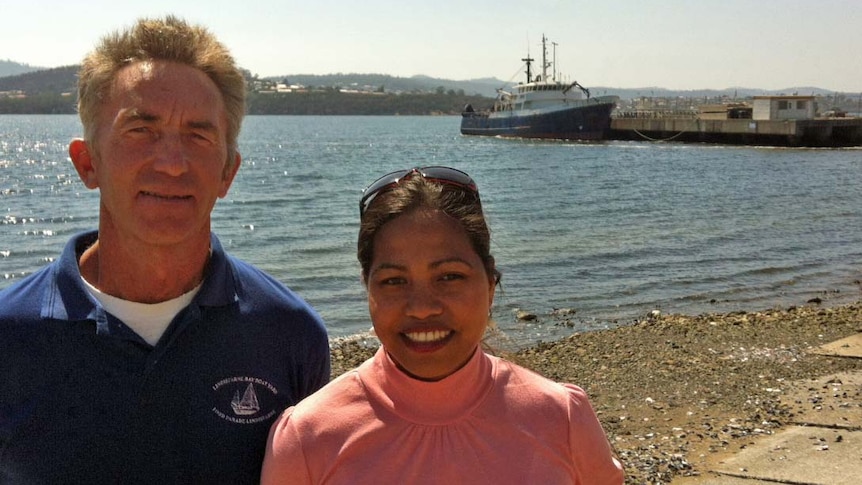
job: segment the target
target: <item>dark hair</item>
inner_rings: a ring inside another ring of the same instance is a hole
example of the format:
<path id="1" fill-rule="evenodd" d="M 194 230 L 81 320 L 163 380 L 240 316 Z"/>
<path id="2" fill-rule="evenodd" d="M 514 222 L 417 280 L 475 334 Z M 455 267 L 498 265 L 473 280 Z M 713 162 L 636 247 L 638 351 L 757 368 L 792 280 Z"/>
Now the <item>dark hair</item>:
<path id="1" fill-rule="evenodd" d="M 402 181 L 395 187 L 378 195 L 361 216 L 357 248 L 357 256 L 361 267 L 363 281 L 367 281 L 374 256 L 374 240 L 377 234 L 386 223 L 400 216 L 415 210 L 422 209 L 438 210 L 455 219 L 465 231 L 475 252 L 483 262 L 486 272 L 499 282 L 501 276 L 490 253 L 490 232 L 484 216 L 478 192 L 466 189 L 450 184 L 435 182 L 420 176 L 414 176 Z"/>
<path id="2" fill-rule="evenodd" d="M 95 142 L 99 104 L 110 96 L 110 90 L 118 72 L 123 68 L 137 62 L 159 60 L 180 63 L 203 71 L 214 83 L 222 95 L 227 115 L 228 167 L 234 165 L 237 148 L 237 140 L 245 110 L 246 95 L 245 78 L 226 47 L 222 44 L 204 27 L 192 25 L 174 16 L 169 15 L 162 19 L 140 19 L 130 29 L 105 36 L 93 51 L 86 56 L 79 71 L 78 90 L 78 109 L 87 141 Z"/>

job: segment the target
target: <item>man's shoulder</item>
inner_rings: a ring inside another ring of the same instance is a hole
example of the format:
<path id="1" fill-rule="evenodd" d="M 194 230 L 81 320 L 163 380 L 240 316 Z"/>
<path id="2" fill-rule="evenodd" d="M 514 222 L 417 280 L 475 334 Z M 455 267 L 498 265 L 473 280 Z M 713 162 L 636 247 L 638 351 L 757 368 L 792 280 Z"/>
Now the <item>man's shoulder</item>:
<path id="1" fill-rule="evenodd" d="M 39 317 L 41 305 L 46 297 L 46 292 L 51 290 L 54 283 L 53 273 L 55 263 L 46 266 L 5 288 L 0 291 L 0 320 L 11 318 L 19 319 L 30 315 Z"/>
<path id="2" fill-rule="evenodd" d="M 249 298 L 280 299 L 305 303 L 293 290 L 270 274 L 258 267 L 248 262 L 227 254 L 227 260 L 228 264 L 231 268 L 237 283 L 241 288 L 242 292 L 247 294 Z"/>
<path id="3" fill-rule="evenodd" d="M 284 315 L 290 315 L 292 322 L 296 323 L 297 319 L 303 320 L 312 327 L 317 327 L 325 334 L 323 320 L 316 311 L 301 296 L 269 274 L 261 269 L 247 262 L 231 256 L 227 256 L 227 261 L 234 278 L 236 300 L 243 312 L 249 314 L 253 314 L 264 320 L 273 319 L 284 323 Z"/>

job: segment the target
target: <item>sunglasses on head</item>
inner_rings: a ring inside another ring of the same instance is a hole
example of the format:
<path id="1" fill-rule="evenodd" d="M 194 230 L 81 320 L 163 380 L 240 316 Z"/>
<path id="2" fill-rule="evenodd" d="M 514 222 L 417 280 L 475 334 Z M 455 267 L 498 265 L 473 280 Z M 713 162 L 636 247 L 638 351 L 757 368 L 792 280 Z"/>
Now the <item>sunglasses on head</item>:
<path id="1" fill-rule="evenodd" d="M 381 177 L 366 187 L 360 200 L 360 217 L 366 211 L 376 196 L 394 188 L 401 182 L 418 175 L 431 182 L 449 184 L 478 193 L 478 188 L 476 184 L 468 174 L 459 170 L 443 166 L 431 166 L 425 167 L 408 169 L 392 172 Z"/>

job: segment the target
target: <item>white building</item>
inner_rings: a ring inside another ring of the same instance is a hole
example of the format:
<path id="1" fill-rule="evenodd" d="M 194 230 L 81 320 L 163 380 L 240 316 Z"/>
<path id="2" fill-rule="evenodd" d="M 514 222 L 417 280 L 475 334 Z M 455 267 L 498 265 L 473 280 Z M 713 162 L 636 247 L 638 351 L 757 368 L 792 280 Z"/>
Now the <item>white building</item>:
<path id="1" fill-rule="evenodd" d="M 785 120 L 814 119 L 816 110 L 814 96 L 753 96 L 753 107 L 752 120 Z"/>

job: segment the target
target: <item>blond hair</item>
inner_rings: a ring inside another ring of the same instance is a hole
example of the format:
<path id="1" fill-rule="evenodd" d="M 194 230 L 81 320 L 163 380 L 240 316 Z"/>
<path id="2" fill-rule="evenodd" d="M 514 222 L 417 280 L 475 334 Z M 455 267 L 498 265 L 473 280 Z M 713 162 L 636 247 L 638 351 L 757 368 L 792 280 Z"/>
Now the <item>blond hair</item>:
<path id="1" fill-rule="evenodd" d="M 84 128 L 85 140 L 95 143 L 99 105 L 110 96 L 110 90 L 118 72 L 126 66 L 143 61 L 163 60 L 187 65 L 202 71 L 214 82 L 221 94 L 224 102 L 228 124 L 227 130 L 228 166 L 233 165 L 237 151 L 237 140 L 246 107 L 246 93 L 245 78 L 228 50 L 215 36 L 202 26 L 191 25 L 179 18 L 169 15 L 162 19 L 139 19 L 134 26 L 122 32 L 116 31 L 104 37 L 94 50 L 84 58 L 79 72 L 78 87 L 78 112 Z"/>

